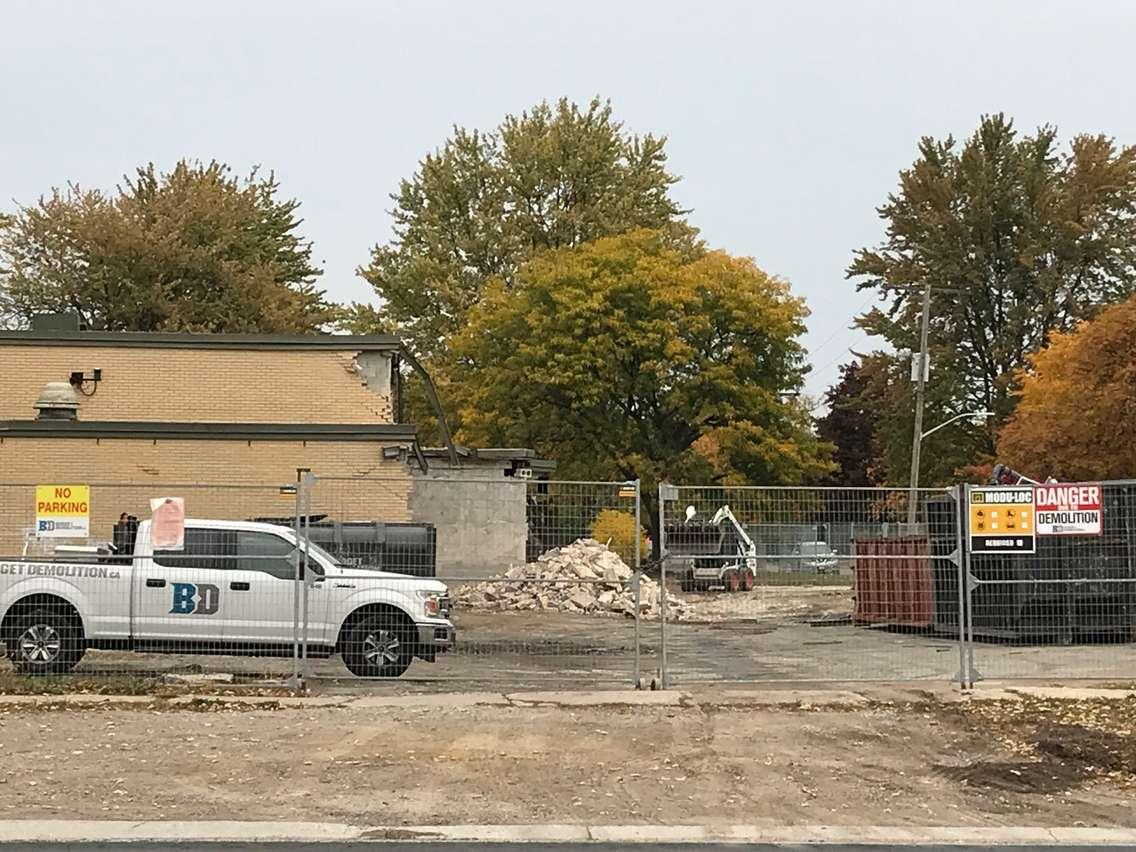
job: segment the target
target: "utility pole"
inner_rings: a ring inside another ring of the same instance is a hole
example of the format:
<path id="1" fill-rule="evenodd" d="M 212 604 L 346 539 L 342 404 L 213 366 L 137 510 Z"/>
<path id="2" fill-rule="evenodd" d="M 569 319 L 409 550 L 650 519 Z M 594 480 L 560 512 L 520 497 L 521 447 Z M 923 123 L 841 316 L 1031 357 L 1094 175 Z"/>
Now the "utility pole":
<path id="1" fill-rule="evenodd" d="M 908 533 L 913 532 L 917 517 L 917 493 L 919 478 L 922 429 L 923 424 L 925 380 L 927 374 L 928 340 L 931 284 L 927 281 L 924 288 L 922 310 L 920 341 L 920 351 L 916 381 L 915 412 L 911 464 L 909 497 L 907 517 Z"/>

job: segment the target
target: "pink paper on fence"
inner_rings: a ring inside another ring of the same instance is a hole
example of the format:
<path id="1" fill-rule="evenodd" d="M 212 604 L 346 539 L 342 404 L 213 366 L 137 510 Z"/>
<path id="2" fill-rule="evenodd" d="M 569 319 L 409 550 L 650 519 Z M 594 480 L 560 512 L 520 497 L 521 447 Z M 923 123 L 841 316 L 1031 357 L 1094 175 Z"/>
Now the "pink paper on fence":
<path id="1" fill-rule="evenodd" d="M 179 497 L 151 498 L 150 503 L 152 515 L 151 529 L 152 547 L 156 550 L 181 550 L 184 546 L 184 530 L 185 512 L 184 499 Z"/>

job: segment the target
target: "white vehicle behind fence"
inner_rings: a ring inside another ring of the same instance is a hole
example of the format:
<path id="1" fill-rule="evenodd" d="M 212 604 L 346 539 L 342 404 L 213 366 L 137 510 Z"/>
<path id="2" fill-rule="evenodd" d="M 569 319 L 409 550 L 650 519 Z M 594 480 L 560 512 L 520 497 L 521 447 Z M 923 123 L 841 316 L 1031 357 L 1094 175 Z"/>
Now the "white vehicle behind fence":
<path id="1" fill-rule="evenodd" d="M 830 545 L 822 541 L 812 541 L 797 543 L 793 548 L 790 563 L 791 569 L 798 572 L 823 574 L 834 573 L 838 572 L 838 565 L 837 554 Z"/>
<path id="2" fill-rule="evenodd" d="M 148 520 L 139 523 L 129 552 L 75 548 L 45 560 L 0 560 L 0 635 L 17 670 L 27 674 L 52 674 L 70 671 L 89 648 L 178 653 L 217 653 L 259 656 L 293 656 L 297 632 L 297 540 L 291 528 L 262 523 L 212 520 L 186 520 L 183 550 L 153 551 Z M 341 654 L 348 669 L 358 676 L 393 677 L 403 674 L 415 656 L 430 661 L 455 645 L 447 586 L 436 580 L 343 566 L 318 546 L 305 541 L 308 556 L 300 571 L 307 589 L 306 641 L 309 657 Z"/>

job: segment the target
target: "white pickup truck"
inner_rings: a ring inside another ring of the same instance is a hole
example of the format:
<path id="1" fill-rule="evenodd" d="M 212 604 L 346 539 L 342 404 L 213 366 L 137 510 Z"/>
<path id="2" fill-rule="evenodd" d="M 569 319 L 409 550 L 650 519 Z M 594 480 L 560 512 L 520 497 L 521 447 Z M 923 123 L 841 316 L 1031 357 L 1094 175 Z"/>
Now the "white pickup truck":
<path id="1" fill-rule="evenodd" d="M 0 560 L 0 636 L 17 670 L 29 674 L 64 673 L 73 668 L 88 648 L 180 653 L 216 653 L 259 656 L 293 656 L 296 631 L 296 536 L 290 528 L 255 522 L 186 519 L 183 550 L 153 551 L 149 520 L 139 523 L 128 552 L 61 556 L 59 550 L 48 560 Z M 447 586 L 435 580 L 344 566 L 319 547 L 307 541 L 308 557 L 301 570 L 307 590 L 307 646 L 309 657 L 341 654 L 348 669 L 358 676 L 397 677 L 406 670 L 415 656 L 429 661 L 455 645 Z"/>

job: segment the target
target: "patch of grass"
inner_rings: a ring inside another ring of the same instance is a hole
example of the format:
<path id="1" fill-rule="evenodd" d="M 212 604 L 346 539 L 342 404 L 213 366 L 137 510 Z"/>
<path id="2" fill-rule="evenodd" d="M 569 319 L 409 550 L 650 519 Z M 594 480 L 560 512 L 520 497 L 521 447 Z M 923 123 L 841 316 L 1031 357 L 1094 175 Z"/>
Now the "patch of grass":
<path id="1" fill-rule="evenodd" d="M 280 703 L 276 701 L 250 703 L 237 701 L 228 701 L 211 698 L 201 697 L 192 699 L 176 706 L 179 711 L 199 712 L 204 713 L 239 712 L 274 710 L 282 709 Z"/>
<path id="2" fill-rule="evenodd" d="M 0 672 L 0 695 L 56 695 L 80 693 L 106 695 L 150 695 L 158 693 L 162 688 L 169 688 L 171 684 L 165 684 L 157 677 L 126 675 L 59 675 L 43 677 L 32 677 L 11 672 Z"/>
<path id="3" fill-rule="evenodd" d="M 32 677 L 3 670 L 0 674 L 0 695 L 64 695 L 77 694 L 117 696 L 152 696 L 156 698 L 169 698 L 186 695 L 283 696 L 294 694 L 289 688 L 274 685 L 268 686 L 220 683 L 216 682 L 180 683 L 155 674 L 73 674 L 42 677 Z"/>

